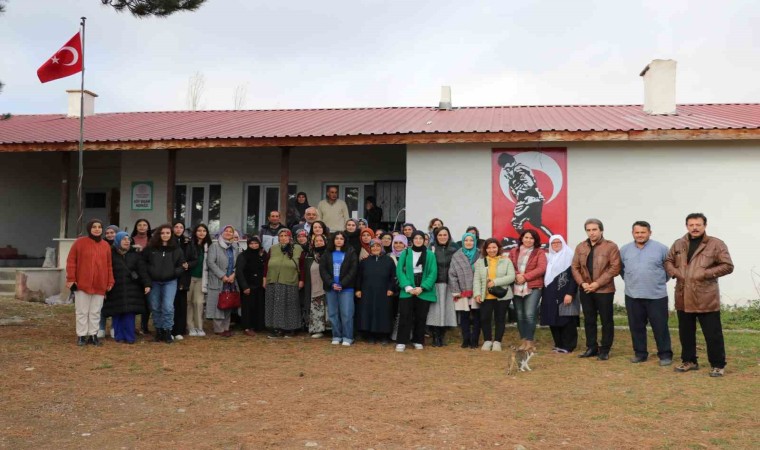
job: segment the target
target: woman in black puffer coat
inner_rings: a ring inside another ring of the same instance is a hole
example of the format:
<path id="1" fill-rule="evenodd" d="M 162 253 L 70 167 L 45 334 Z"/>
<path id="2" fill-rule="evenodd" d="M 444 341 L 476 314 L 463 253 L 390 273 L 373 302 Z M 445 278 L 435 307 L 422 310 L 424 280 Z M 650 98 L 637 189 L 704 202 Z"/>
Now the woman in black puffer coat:
<path id="1" fill-rule="evenodd" d="M 112 317 L 115 342 L 133 344 L 135 341 L 135 315 L 145 313 L 145 296 L 150 290 L 151 281 L 148 276 L 144 260 L 141 255 L 131 248 L 131 240 L 127 232 L 120 232 L 116 235 L 112 248 L 112 262 L 115 285 L 108 293 L 102 309 L 103 317 Z"/>

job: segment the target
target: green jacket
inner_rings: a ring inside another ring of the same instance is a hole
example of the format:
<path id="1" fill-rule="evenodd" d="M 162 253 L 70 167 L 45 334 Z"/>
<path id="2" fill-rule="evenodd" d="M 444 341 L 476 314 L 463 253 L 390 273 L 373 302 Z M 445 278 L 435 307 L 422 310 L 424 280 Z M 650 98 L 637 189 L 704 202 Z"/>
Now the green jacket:
<path id="1" fill-rule="evenodd" d="M 426 250 L 426 255 L 425 266 L 423 267 L 421 288 L 424 290 L 418 297 L 423 300 L 433 302 L 437 301 L 435 290 L 435 285 L 437 277 L 437 264 L 435 255 L 431 250 Z M 400 291 L 399 298 L 410 298 L 413 296 L 405 291 L 406 286 L 419 287 L 414 285 L 413 265 L 413 258 L 411 249 L 405 249 L 399 256 L 396 270 Z"/>
<path id="2" fill-rule="evenodd" d="M 276 244 L 270 248 L 266 276 L 267 284 L 273 284 L 277 283 L 287 285 L 297 286 L 300 278 L 300 261 L 302 250 L 299 245 L 294 245 L 293 254 L 293 259 L 288 258 L 283 252 L 280 244 Z"/>

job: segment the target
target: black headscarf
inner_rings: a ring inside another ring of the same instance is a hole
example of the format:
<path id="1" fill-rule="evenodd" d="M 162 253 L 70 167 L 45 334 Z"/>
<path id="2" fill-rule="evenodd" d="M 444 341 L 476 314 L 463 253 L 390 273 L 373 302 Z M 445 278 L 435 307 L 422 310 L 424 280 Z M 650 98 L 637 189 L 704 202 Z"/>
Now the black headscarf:
<path id="1" fill-rule="evenodd" d="M 97 242 L 99 242 L 102 240 L 105 229 L 101 220 L 97 219 L 92 219 L 87 223 L 86 227 L 87 233 L 90 238 Z M 94 236 L 91 231 L 92 226 L 97 223 L 101 224 L 102 232 L 100 236 Z"/>
<path id="2" fill-rule="evenodd" d="M 310 207 L 308 200 L 308 198 L 305 192 L 298 192 L 295 199 L 294 200 L 294 205 L 296 210 L 298 211 L 300 218 L 304 218 L 305 210 Z M 302 195 L 303 195 L 305 199 L 304 203 L 302 204 L 298 203 L 297 198 Z"/>
<path id="3" fill-rule="evenodd" d="M 421 236 L 424 240 L 425 234 L 422 230 L 415 230 L 412 234 L 410 241 L 410 248 L 415 252 L 420 252 L 421 255 L 416 265 L 420 266 L 425 267 L 427 248 L 424 244 L 420 246 L 415 246 L 413 241 L 416 236 Z"/>

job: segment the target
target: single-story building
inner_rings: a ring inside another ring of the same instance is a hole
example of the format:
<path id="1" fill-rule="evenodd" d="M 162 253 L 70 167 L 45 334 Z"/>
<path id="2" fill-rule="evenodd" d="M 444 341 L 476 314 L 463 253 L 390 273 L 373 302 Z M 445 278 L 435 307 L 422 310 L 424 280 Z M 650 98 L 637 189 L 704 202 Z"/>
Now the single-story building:
<path id="1" fill-rule="evenodd" d="M 753 227 L 760 224 L 760 204 L 755 197 L 760 190 L 760 104 L 674 104 L 674 80 L 659 84 L 655 62 L 644 76 L 648 100 L 642 105 L 452 107 L 447 88 L 438 107 L 94 113 L 95 94 L 85 92 L 84 124 L 83 221 L 95 216 L 131 231 L 136 219 L 147 218 L 154 226 L 179 217 L 188 227 L 203 221 L 213 229 L 229 223 L 247 233 L 255 233 L 267 211 L 283 207 L 283 199 L 303 190 L 315 206 L 329 185 L 337 185 L 352 214 L 362 217 L 365 197 L 375 195 L 388 227 L 407 221 L 425 229 L 430 218 L 440 217 L 458 240 L 469 224 L 478 226 L 482 236 L 506 237 L 519 227 L 544 227 L 544 231 L 565 234 L 571 246 L 585 239 L 583 224 L 588 217 L 600 218 L 605 224 L 605 236 L 621 245 L 631 241 L 631 224 L 638 219 L 652 223 L 653 238 L 669 245 L 685 233 L 684 218 L 690 212 L 704 212 L 709 219 L 707 232 L 727 241 L 736 270 L 720 282 L 725 304 L 742 304 L 758 297 L 760 261 L 753 246 Z M 0 228 L 0 247 L 12 246 L 24 255 L 39 256 L 59 238 L 76 237 L 79 116 L 79 102 L 71 101 L 69 114 L 15 115 L 0 121 L 0 191 L 7 207 Z M 542 192 L 538 195 L 544 210 L 544 222 L 513 212 L 521 194 L 510 188 L 502 161 L 513 160 L 531 171 Z M 68 91 L 78 101 L 80 91 Z"/>

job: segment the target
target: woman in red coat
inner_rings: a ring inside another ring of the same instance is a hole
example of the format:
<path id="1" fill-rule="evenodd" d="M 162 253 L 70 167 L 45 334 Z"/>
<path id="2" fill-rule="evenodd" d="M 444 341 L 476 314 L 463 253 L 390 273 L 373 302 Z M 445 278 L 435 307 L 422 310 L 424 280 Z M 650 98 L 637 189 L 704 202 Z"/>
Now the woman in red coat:
<path id="1" fill-rule="evenodd" d="M 112 269 L 111 247 L 102 238 L 104 230 L 102 222 L 96 218 L 87 223 L 86 227 L 88 235 L 77 239 L 74 243 L 67 258 L 66 275 L 66 287 L 75 292 L 76 330 L 78 338 L 77 345 L 82 346 L 88 343 L 98 346 L 102 345 L 97 336 L 99 326 L 101 309 L 106 292 L 111 290 L 114 284 Z"/>
<path id="2" fill-rule="evenodd" d="M 517 273 L 513 288 L 514 296 L 513 300 L 517 317 L 517 323 L 521 341 L 520 350 L 534 349 L 534 339 L 537 320 L 537 314 L 547 266 L 547 261 L 545 252 L 541 247 L 540 237 L 535 230 L 524 230 L 520 236 L 520 247 L 510 250 L 509 257 Z"/>

